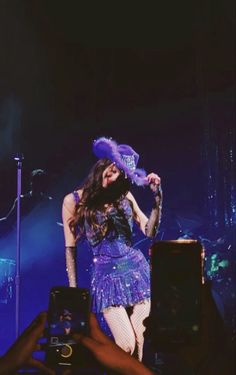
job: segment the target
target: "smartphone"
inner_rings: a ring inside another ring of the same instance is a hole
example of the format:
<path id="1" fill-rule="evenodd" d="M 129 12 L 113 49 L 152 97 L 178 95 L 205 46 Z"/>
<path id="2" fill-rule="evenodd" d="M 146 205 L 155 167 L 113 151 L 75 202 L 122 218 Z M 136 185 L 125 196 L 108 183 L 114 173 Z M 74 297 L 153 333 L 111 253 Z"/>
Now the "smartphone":
<path id="1" fill-rule="evenodd" d="M 48 313 L 48 331 L 46 355 L 46 362 L 49 366 L 56 367 L 63 367 L 67 368 L 71 366 L 82 367 L 86 367 L 88 364 L 88 360 L 89 354 L 86 349 L 76 343 L 72 338 L 72 333 L 82 333 L 86 335 L 88 332 L 88 326 L 90 307 L 90 297 L 89 290 L 84 288 L 75 288 L 60 286 L 55 286 L 50 291 Z"/>
<path id="2" fill-rule="evenodd" d="M 167 344 L 188 344 L 195 343 L 199 340 L 201 332 L 201 307 L 203 276 L 203 264 L 202 260 L 203 254 L 203 249 L 200 242 L 193 240 L 178 240 L 174 241 L 157 241 L 152 245 L 150 250 L 151 276 L 151 311 L 150 315 L 152 330 L 151 334 L 153 343 L 162 341 Z"/>

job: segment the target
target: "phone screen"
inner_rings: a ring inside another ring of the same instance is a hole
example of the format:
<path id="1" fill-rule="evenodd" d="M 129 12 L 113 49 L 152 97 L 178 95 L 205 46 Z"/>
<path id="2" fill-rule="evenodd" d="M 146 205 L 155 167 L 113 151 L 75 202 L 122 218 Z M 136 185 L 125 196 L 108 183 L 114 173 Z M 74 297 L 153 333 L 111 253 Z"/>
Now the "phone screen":
<path id="1" fill-rule="evenodd" d="M 60 366 L 70 366 L 74 364 L 79 365 L 84 365 L 84 355 L 82 355 L 83 349 L 78 346 L 72 338 L 72 333 L 79 333 L 88 334 L 88 322 L 90 307 L 90 299 L 89 290 L 82 288 L 58 287 L 53 287 L 50 292 L 48 315 L 48 342 L 46 356 L 47 363 Z"/>
<path id="2" fill-rule="evenodd" d="M 153 336 L 154 340 L 161 337 L 168 343 L 178 344 L 196 342 L 200 335 L 201 321 L 202 259 L 202 247 L 200 243 L 194 240 L 178 240 L 176 241 L 158 241 L 153 244 L 151 250 L 151 288 L 152 292 L 151 303 L 151 316 L 153 327 Z"/>

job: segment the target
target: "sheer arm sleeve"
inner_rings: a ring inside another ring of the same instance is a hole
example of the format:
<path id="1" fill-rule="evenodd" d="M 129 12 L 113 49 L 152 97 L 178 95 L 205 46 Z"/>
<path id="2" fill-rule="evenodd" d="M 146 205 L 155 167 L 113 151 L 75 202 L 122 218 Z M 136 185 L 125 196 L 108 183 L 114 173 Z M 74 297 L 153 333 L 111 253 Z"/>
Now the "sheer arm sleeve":
<path id="1" fill-rule="evenodd" d="M 65 250 L 66 264 L 66 268 L 69 284 L 70 287 L 77 287 L 77 275 L 76 256 L 76 247 L 74 247 L 66 246 Z"/>
<path id="2" fill-rule="evenodd" d="M 77 287 L 77 274 L 76 251 L 76 243 L 75 234 L 71 231 L 69 223 L 71 218 L 73 217 L 76 202 L 72 193 L 66 196 L 63 201 L 62 212 L 63 227 L 64 231 L 65 247 L 65 253 L 66 269 L 70 288 L 71 287 Z"/>
<path id="3" fill-rule="evenodd" d="M 145 233 L 147 237 L 155 237 L 158 231 L 159 226 L 160 226 L 162 210 L 162 204 L 163 196 L 162 191 L 160 186 L 158 190 L 158 191 L 154 193 L 154 203 L 149 217 L 147 222 L 145 226 Z"/>

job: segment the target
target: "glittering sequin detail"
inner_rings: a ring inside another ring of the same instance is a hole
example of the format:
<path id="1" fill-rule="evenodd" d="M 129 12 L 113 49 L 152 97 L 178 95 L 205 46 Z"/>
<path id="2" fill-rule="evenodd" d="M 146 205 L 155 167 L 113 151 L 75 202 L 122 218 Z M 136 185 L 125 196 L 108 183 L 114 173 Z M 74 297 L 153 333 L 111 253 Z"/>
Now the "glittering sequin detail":
<path id="1" fill-rule="evenodd" d="M 94 269 L 91 286 L 91 292 L 93 296 L 93 303 L 92 308 L 94 312 L 99 312 L 110 306 L 130 306 L 150 298 L 150 272 L 148 263 L 140 251 L 132 248 L 131 247 L 128 254 L 119 258 L 113 258 L 106 256 L 94 257 Z"/>
<path id="2" fill-rule="evenodd" d="M 111 244 L 106 243 L 106 241 L 103 241 L 105 237 L 108 241 L 113 242 L 115 239 L 124 244 L 131 244 L 131 235 L 133 224 L 133 216 L 132 209 L 128 200 L 129 199 L 124 198 L 120 203 L 118 208 L 113 207 L 106 213 L 98 211 L 97 214 L 97 221 L 99 225 L 97 229 L 92 229 L 86 220 L 85 223 L 85 229 L 86 237 L 88 241 L 93 248 L 93 255 L 103 254 L 102 255 L 108 254 L 112 255 L 112 251 Z M 108 232 L 104 236 L 102 229 L 106 224 L 108 227 Z M 121 255 L 124 253 L 122 251 Z"/>
<path id="3" fill-rule="evenodd" d="M 123 154 L 122 156 L 121 154 L 121 158 L 122 160 L 131 171 L 135 171 L 136 167 L 135 159 L 134 155 L 127 155 Z"/>
<path id="4" fill-rule="evenodd" d="M 131 247 L 131 236 L 133 224 L 133 212 L 129 199 L 125 198 L 120 201 L 118 207 L 110 207 L 105 213 L 97 211 L 97 221 L 99 225 L 94 230 L 85 219 L 85 234 L 94 256 L 93 263 L 93 271 L 91 283 L 92 307 L 93 312 L 99 313 L 112 306 L 131 306 L 149 299 L 150 297 L 150 271 L 148 263 L 141 251 Z M 101 228 L 105 225 L 108 229 L 106 235 Z"/>
<path id="5" fill-rule="evenodd" d="M 80 200 L 79 195 L 77 191 L 73 191 L 72 193 L 74 198 L 75 203 L 78 204 L 79 200 Z"/>
<path id="6" fill-rule="evenodd" d="M 93 264 L 93 273 L 91 283 L 91 293 L 93 298 L 92 309 L 95 312 L 100 312 L 111 306 L 130 306 L 141 302 L 150 298 L 150 271 L 148 262 L 140 251 L 131 247 L 130 242 L 133 222 L 132 215 L 132 209 L 128 200 L 125 198 L 117 209 L 113 207 L 105 216 L 102 212 L 97 212 L 99 224 L 102 225 L 106 220 L 110 220 L 109 230 L 105 237 L 98 229 L 94 231 L 86 222 L 85 224 L 86 236 L 91 246 L 94 255 Z"/>

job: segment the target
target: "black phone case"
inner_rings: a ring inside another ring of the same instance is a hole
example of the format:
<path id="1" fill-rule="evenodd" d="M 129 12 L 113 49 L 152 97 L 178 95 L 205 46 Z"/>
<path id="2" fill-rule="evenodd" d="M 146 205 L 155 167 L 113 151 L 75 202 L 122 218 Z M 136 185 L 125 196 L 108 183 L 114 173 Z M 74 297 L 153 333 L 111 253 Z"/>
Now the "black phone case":
<path id="1" fill-rule="evenodd" d="M 151 247 L 151 310 L 150 319 L 152 342 L 164 342 L 168 344 L 194 343 L 199 339 L 201 330 L 201 306 L 203 275 L 203 265 L 202 261 L 203 253 L 203 249 L 200 242 L 193 240 L 179 240 L 175 241 L 156 241 Z"/>
<path id="2" fill-rule="evenodd" d="M 91 360 L 91 355 L 86 348 L 83 347 L 74 342 L 71 335 L 74 333 L 81 333 L 87 335 L 89 327 L 88 325 L 90 308 L 90 299 L 89 290 L 85 288 L 73 288 L 61 286 L 56 286 L 50 290 L 48 314 L 48 333 L 46 355 L 46 362 L 49 366 L 56 367 L 64 367 L 66 368 L 76 366 L 77 368 L 88 367 L 88 365 Z"/>

